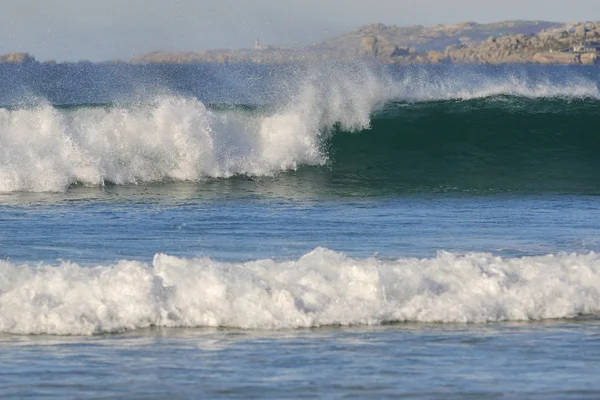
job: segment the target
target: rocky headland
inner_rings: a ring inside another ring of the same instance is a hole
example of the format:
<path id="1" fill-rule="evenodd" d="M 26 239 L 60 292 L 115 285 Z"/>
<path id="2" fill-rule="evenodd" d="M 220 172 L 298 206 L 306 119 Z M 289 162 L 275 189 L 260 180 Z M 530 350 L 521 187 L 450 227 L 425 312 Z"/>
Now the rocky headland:
<path id="1" fill-rule="evenodd" d="M 563 26 L 546 29 L 536 34 L 520 34 L 496 37 L 492 35 L 483 42 L 454 45 L 449 46 L 442 52 L 429 52 L 423 55 L 423 60 L 433 62 L 466 63 L 501 64 L 506 63 L 573 64 L 598 64 L 600 60 L 600 22 L 590 22 L 588 23 L 568 24 Z"/>
<path id="2" fill-rule="evenodd" d="M 571 23 L 567 24 L 542 21 L 504 21 L 499 23 L 481 24 L 470 22 L 453 25 L 440 25 L 433 27 L 414 26 L 408 27 L 389 26 L 382 24 L 367 25 L 346 34 L 304 47 L 298 48 L 264 47 L 257 44 L 252 49 L 230 50 L 206 50 L 182 53 L 158 52 L 141 55 L 130 61 L 136 63 L 198 63 L 203 62 L 236 63 L 242 62 L 265 63 L 301 62 L 334 59 L 347 59 L 366 58 L 389 64 L 440 63 L 496 64 L 515 63 L 600 64 L 600 45 L 594 42 L 600 40 L 600 22 Z"/>
<path id="3" fill-rule="evenodd" d="M 367 59 L 389 64 L 443 63 L 478 64 L 532 63 L 539 64 L 600 64 L 600 22 L 576 22 L 567 24 L 542 21 L 504 21 L 499 23 L 481 24 L 470 22 L 453 25 L 440 25 L 432 27 L 414 26 L 403 27 L 380 24 L 367 25 L 345 34 L 306 46 L 293 48 L 261 45 L 257 40 L 252 48 L 244 49 L 218 49 L 183 52 L 159 51 L 139 55 L 127 62 L 137 64 L 235 63 L 250 63 L 273 64 L 313 62 L 317 61 Z M 0 57 L 0 62 L 22 63 L 37 62 L 29 53 L 11 53 Z"/>

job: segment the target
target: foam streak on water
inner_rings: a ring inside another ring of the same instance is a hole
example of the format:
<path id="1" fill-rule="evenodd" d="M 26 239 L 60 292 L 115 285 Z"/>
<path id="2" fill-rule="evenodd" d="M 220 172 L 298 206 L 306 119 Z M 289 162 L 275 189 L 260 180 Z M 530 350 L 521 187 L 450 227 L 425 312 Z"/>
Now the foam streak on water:
<path id="1" fill-rule="evenodd" d="M 278 262 L 270 259 L 243 263 L 223 263 L 208 259 L 183 259 L 157 253 L 151 265 L 133 261 L 122 261 L 112 266 L 83 267 L 69 262 L 57 266 L 20 266 L 0 261 L 0 333 L 84 335 L 130 330 L 152 326 L 175 327 L 232 327 L 246 329 L 283 329 L 341 325 L 369 325 L 397 321 L 453 323 L 483 323 L 495 321 L 523 321 L 573 317 L 600 312 L 600 256 L 593 253 L 582 255 L 571 254 L 505 259 L 483 253 L 456 254 L 442 253 L 431 259 L 402 259 L 387 261 L 375 259 L 354 259 L 324 248 L 318 248 L 295 261 Z"/>

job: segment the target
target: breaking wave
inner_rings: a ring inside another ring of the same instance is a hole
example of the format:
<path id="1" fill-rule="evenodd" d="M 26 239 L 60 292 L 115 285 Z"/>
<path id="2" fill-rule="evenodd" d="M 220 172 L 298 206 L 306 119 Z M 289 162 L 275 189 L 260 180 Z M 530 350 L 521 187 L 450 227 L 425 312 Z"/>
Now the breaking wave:
<path id="1" fill-rule="evenodd" d="M 197 99 L 171 95 L 159 96 L 152 101 L 136 105 L 71 108 L 60 108 L 47 104 L 32 107 L 0 109 L 0 192 L 27 191 L 63 191 L 73 184 L 100 185 L 111 183 L 120 185 L 167 181 L 198 181 L 209 177 L 224 178 L 236 175 L 271 175 L 280 171 L 296 169 L 300 165 L 322 165 L 328 160 L 320 138 L 335 125 L 351 132 L 368 128 L 372 109 L 386 98 L 380 90 L 382 82 L 369 75 L 361 75 L 352 80 L 334 76 L 325 86 L 320 81 L 307 80 L 281 103 L 266 110 L 251 112 L 248 107 L 236 107 L 218 112 L 209 109 Z"/>
<path id="2" fill-rule="evenodd" d="M 569 254 L 516 258 L 503 258 L 483 253 L 454 254 L 441 252 L 434 258 L 404 258 L 396 260 L 355 259 L 325 248 L 318 248 L 294 261 L 277 261 L 269 259 L 242 263 L 223 263 L 208 258 L 188 259 L 156 254 L 151 265 L 133 261 L 120 261 L 116 265 L 88 267 L 66 262 L 58 266 L 16 265 L 0 260 L 0 332 L 20 334 L 90 335 L 153 327 L 225 327 L 247 329 L 286 329 L 344 325 L 369 325 L 406 321 L 430 323 L 483 323 L 499 321 L 527 321 L 593 315 L 600 313 L 600 256 L 596 254 Z"/>
<path id="3" fill-rule="evenodd" d="M 343 143 L 355 136 L 364 143 L 376 143 L 375 150 L 367 156 L 377 158 L 380 152 L 390 155 L 390 147 L 401 151 L 395 159 L 403 159 L 412 142 L 426 139 L 426 147 L 436 143 L 445 147 L 461 129 L 458 154 L 477 147 L 482 137 L 505 137 L 518 148 L 517 137 L 526 137 L 550 130 L 543 138 L 568 135 L 578 121 L 586 121 L 585 130 L 597 121 L 600 95 L 596 83 L 586 76 L 569 76 L 558 79 L 517 74 L 442 73 L 420 69 L 391 73 L 358 68 L 327 69 L 308 72 L 281 88 L 281 99 L 275 104 L 262 108 L 243 107 L 213 108 L 192 97 L 165 95 L 140 104 L 66 108 L 45 104 L 35 106 L 0 109 L 0 191 L 61 192 L 76 184 L 95 186 L 110 184 L 124 185 L 168 181 L 201 181 L 207 178 L 226 178 L 238 175 L 268 176 L 306 166 L 333 166 L 334 173 L 344 155 L 348 157 L 341 170 L 348 169 L 348 165 L 368 166 L 368 160 L 361 164 L 356 162 L 364 153 Z M 559 116 L 565 123 L 545 123 L 543 116 Z M 415 176 L 410 166 L 400 165 L 407 175 Z M 481 159 L 481 154 L 475 154 L 467 163 Z M 423 161 L 416 160 L 409 165 L 421 165 Z M 573 103 L 588 105 L 573 108 Z M 543 125 L 533 127 L 532 121 Z"/>
<path id="4" fill-rule="evenodd" d="M 174 97 L 160 98 L 154 104 L 137 108 L 103 108 L 81 109 L 66 113 L 47 105 L 36 109 L 0 110 L 0 191 L 63 191 L 75 183 L 87 185 L 120 184 L 135 184 L 168 180 L 200 180 L 206 177 L 228 177 L 238 174 L 260 175 L 271 174 L 277 171 L 296 168 L 300 164 L 322 164 L 325 158 L 319 149 L 318 135 L 304 126 L 297 115 L 285 113 L 264 117 L 228 114 L 218 115 L 210 111 L 197 100 Z"/>

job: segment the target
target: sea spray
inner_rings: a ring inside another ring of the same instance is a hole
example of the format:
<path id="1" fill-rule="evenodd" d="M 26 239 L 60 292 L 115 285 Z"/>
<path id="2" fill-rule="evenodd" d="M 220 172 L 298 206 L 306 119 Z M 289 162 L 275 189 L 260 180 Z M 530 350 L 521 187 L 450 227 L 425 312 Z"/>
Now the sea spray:
<path id="1" fill-rule="evenodd" d="M 390 69 L 394 79 L 393 90 L 395 94 L 394 98 L 401 101 L 416 102 L 455 100 L 465 100 L 485 98 L 496 96 L 512 96 L 532 98 L 600 99 L 600 90 L 595 80 L 585 74 L 573 73 L 564 75 L 558 71 L 538 72 L 533 75 L 529 69 L 522 67 L 498 67 L 478 68 L 450 65 L 442 69 L 417 67 L 413 66 L 401 69 Z"/>

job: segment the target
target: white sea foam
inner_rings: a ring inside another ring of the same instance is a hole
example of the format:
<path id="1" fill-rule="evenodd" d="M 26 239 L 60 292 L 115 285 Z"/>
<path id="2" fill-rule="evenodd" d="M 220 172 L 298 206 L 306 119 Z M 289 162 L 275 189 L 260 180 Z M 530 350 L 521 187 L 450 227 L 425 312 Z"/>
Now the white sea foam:
<path id="1" fill-rule="evenodd" d="M 152 326 L 171 327 L 232 327 L 246 329 L 285 329 L 339 325 L 378 324 L 393 321 L 409 321 L 434 323 L 483 323 L 495 321 L 523 321 L 574 317 L 579 315 L 600 313 L 600 255 L 592 253 L 583 255 L 569 254 L 505 259 L 485 253 L 454 254 L 442 253 L 432 259 L 402 259 L 386 261 L 373 258 L 355 259 L 324 248 L 318 248 L 295 261 L 262 260 L 244 263 L 223 263 L 206 258 L 189 260 L 157 253 L 151 265 L 133 261 L 123 261 L 111 266 L 84 267 L 70 263 L 53 266 L 16 265 L 0 260 L 0 333 L 83 335 L 130 330 Z"/>
<path id="2" fill-rule="evenodd" d="M 296 168 L 298 164 L 322 164 L 326 159 L 319 149 L 318 132 L 305 130 L 299 115 L 284 113 L 259 118 L 233 113 L 218 115 L 210 111 L 197 100 L 174 97 L 157 98 L 154 104 L 132 108 L 100 109 L 82 109 L 67 113 L 47 105 L 34 109 L 0 110 L 0 192 L 23 191 L 62 191 L 77 182 L 89 185 L 101 185 L 107 182 L 130 184 L 168 180 L 197 180 L 207 177 L 226 177 L 236 174 L 269 174 L 280 170 Z"/>

